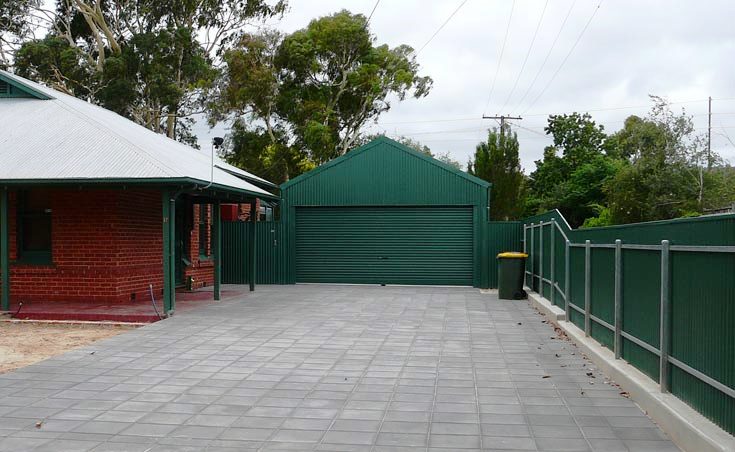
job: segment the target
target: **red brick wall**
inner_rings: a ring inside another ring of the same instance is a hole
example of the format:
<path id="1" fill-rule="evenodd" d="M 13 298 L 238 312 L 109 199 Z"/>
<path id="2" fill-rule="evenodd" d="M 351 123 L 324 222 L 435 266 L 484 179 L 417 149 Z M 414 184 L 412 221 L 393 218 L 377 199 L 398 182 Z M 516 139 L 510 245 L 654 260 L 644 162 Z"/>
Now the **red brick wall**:
<path id="1" fill-rule="evenodd" d="M 10 223 L 11 297 L 12 301 L 70 301 L 127 302 L 134 298 L 138 301 L 150 301 L 149 284 L 153 284 L 155 299 L 160 299 L 163 287 L 162 224 L 161 194 L 157 191 L 131 190 L 77 190 L 56 189 L 46 191 L 52 211 L 52 264 L 45 265 L 17 263 L 17 195 L 10 193 Z M 184 269 L 184 280 L 176 283 L 184 283 L 189 276 L 194 277 L 194 288 L 213 285 L 215 264 L 209 259 L 201 259 L 199 255 L 199 224 L 200 206 L 194 205 L 192 224 L 185 225 L 184 234 L 189 234 L 189 248 L 185 257 L 192 263 Z M 207 221 L 211 225 L 211 206 L 201 206 Z M 205 241 L 211 243 L 211 227 Z M 211 247 L 207 245 L 207 254 L 211 256 Z"/>
<path id="2" fill-rule="evenodd" d="M 115 302 L 129 301 L 134 293 L 136 300 L 150 300 L 148 285 L 153 283 L 156 296 L 160 296 L 162 289 L 162 225 L 160 193 L 155 191 L 101 190 L 67 190 L 56 189 L 46 191 L 52 211 L 52 264 L 35 265 L 12 262 L 17 259 L 16 222 L 17 197 L 11 194 L 10 210 L 11 250 L 11 299 L 24 302 L 43 301 L 82 301 Z"/>
<path id="3" fill-rule="evenodd" d="M 116 259 L 118 264 L 116 269 L 117 277 L 117 296 L 122 300 L 129 300 L 132 293 L 136 293 L 136 299 L 150 301 L 149 284 L 153 284 L 154 293 L 157 300 L 161 298 L 163 289 L 163 249 L 161 193 L 156 191 L 147 192 L 137 191 L 122 191 L 118 193 L 117 206 L 117 222 L 115 226 L 117 242 Z"/>
<path id="4" fill-rule="evenodd" d="M 211 256 L 212 252 L 211 247 L 211 232 L 212 218 L 211 214 L 212 210 L 210 205 L 193 205 L 193 227 L 189 232 L 190 236 L 189 245 L 189 258 L 191 265 L 186 267 L 184 271 L 184 277 L 186 281 L 191 276 L 194 280 L 193 287 L 196 288 L 213 285 L 214 281 L 214 262 L 210 259 L 201 259 L 199 253 L 199 217 L 203 214 L 208 225 L 206 237 L 203 238 L 206 242 L 207 255 Z"/>

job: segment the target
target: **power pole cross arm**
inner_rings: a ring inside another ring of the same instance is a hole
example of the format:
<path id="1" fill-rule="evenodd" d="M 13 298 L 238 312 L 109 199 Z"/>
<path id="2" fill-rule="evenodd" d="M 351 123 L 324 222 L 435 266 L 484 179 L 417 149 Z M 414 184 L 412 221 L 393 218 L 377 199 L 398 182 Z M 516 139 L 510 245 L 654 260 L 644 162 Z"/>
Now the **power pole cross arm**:
<path id="1" fill-rule="evenodd" d="M 505 136 L 504 135 L 505 121 L 508 120 L 522 120 L 523 118 L 519 116 L 517 117 L 501 115 L 499 116 L 488 116 L 484 115 L 483 114 L 482 119 L 491 119 L 500 120 L 500 129 L 501 137 Z"/>

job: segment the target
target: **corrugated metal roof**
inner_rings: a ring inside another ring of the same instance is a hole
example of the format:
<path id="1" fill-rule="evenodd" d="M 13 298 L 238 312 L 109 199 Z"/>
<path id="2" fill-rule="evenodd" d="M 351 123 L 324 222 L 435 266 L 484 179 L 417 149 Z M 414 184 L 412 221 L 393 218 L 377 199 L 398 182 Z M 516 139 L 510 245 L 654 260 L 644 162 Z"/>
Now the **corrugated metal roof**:
<path id="1" fill-rule="evenodd" d="M 210 181 L 212 168 L 209 154 L 195 149 L 147 129 L 113 112 L 1 70 L 3 78 L 30 88 L 52 98 L 47 100 L 24 98 L 0 98 L 0 123 L 2 127 L 0 138 L 0 181 L 39 180 L 162 179 L 192 179 L 206 183 Z M 215 156 L 213 183 L 219 186 L 272 198 L 272 194 L 243 179 L 274 185 L 267 181 L 226 163 Z"/>

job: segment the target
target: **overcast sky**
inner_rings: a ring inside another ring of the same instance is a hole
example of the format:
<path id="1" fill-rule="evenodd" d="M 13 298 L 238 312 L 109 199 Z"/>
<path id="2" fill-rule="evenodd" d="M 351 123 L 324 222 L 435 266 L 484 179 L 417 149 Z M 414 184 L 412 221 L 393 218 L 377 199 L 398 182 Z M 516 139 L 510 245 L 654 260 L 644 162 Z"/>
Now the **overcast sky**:
<path id="1" fill-rule="evenodd" d="M 693 115 L 698 132 L 707 133 L 707 96 L 713 96 L 712 148 L 735 165 L 735 148 L 724 135 L 735 141 L 735 38 L 731 27 L 735 14 L 735 2 L 728 0 L 685 1 L 581 0 L 467 0 L 384 0 L 379 2 L 369 24 L 378 44 L 407 44 L 421 50 L 418 55 L 422 75 L 431 75 L 435 83 L 428 97 L 392 103 L 392 109 L 369 127 L 369 131 L 412 137 L 429 146 L 436 153 L 448 152 L 464 165 L 495 120 L 480 119 L 483 114 L 523 116 L 517 128 L 524 171 L 531 172 L 550 140 L 542 133 L 548 114 L 587 110 L 609 133 L 619 129 L 627 115 L 646 113 L 650 107 L 649 94 L 661 95 Z M 346 9 L 369 16 L 376 0 L 290 0 L 290 11 L 272 25 L 286 33 L 305 27 L 311 19 Z M 226 133 L 219 127 L 211 132 L 201 125 L 196 131 L 205 149 L 213 136 Z M 461 4 L 461 8 L 428 44 L 429 39 Z"/>

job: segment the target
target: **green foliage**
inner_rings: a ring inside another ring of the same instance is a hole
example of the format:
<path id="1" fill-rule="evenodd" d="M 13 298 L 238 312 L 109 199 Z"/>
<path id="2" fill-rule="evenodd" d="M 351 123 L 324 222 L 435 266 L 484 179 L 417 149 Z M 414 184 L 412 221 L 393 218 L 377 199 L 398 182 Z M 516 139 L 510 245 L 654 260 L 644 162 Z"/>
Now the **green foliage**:
<path id="1" fill-rule="evenodd" d="M 529 195 L 526 201 L 527 215 L 559 207 L 573 226 L 581 224 L 588 227 L 695 216 L 705 212 L 725 208 L 735 201 L 735 169 L 725 164 L 717 154 L 707 155 L 703 137 L 697 135 L 691 118 L 683 109 L 679 114 L 672 112 L 666 101 L 651 95 L 654 104 L 647 117 L 629 116 L 622 129 L 606 138 L 601 127 L 596 127 L 588 115 L 552 116 L 546 131 L 554 136 L 554 145 L 546 149 L 543 161 L 537 162 L 538 168 L 531 176 Z"/>
<path id="2" fill-rule="evenodd" d="M 219 74 L 216 63 L 223 50 L 253 19 L 260 20 L 284 13 L 286 1 L 248 0 L 179 0 L 163 2 L 155 0 L 124 0 L 113 2 L 92 2 L 87 0 L 57 1 L 46 38 L 25 40 L 15 54 L 14 70 L 18 73 L 109 108 L 151 129 L 192 145 L 196 145 L 196 139 L 191 132 L 193 117 L 201 107 Z M 0 15 L 4 18 L 4 2 L 0 2 Z M 39 3 L 25 0 L 24 3 Z"/>
<path id="3" fill-rule="evenodd" d="M 40 5 L 40 0 L 0 0 L 0 69 L 7 69 L 12 63 L 11 53 L 16 50 L 25 39 L 32 34 L 35 24 L 30 15 L 30 11 Z"/>
<path id="4" fill-rule="evenodd" d="M 426 155 L 434 157 L 434 155 L 430 148 L 426 145 L 417 140 L 404 136 L 399 136 L 397 137 L 392 137 L 392 139 L 402 144 Z M 367 144 L 375 139 L 386 135 L 379 133 L 375 133 L 371 134 L 364 134 L 359 136 L 354 145 L 357 147 Z"/>
<path id="5" fill-rule="evenodd" d="M 508 220 L 520 218 L 525 209 L 521 198 L 523 182 L 523 176 L 519 156 L 519 146 L 517 134 L 512 132 L 509 126 L 505 126 L 505 130 L 499 132 L 497 128 L 489 132 L 487 142 L 479 143 L 476 147 L 474 158 L 468 164 L 468 172 L 487 181 L 492 183 L 490 216 L 495 220 Z"/>
<path id="6" fill-rule="evenodd" d="M 536 213 L 558 208 L 574 228 L 582 224 L 585 219 L 596 215 L 594 206 L 606 204 L 606 196 L 603 190 L 604 183 L 618 171 L 621 163 L 610 155 L 616 155 L 607 151 L 606 135 L 602 126 L 595 123 L 589 114 L 574 113 L 570 115 L 551 115 L 545 131 L 553 137 L 553 145 L 545 148 L 543 160 L 536 162 L 537 168 L 530 176 L 527 207 L 534 208 Z"/>
<path id="7" fill-rule="evenodd" d="M 307 27 L 285 36 L 273 31 L 243 35 L 235 47 L 224 53 L 226 81 L 219 87 L 220 97 L 211 106 L 210 121 L 214 122 L 232 115 L 244 117 L 251 128 L 262 127 L 273 143 L 279 140 L 276 131 L 283 134 L 283 139 L 315 164 L 321 164 L 343 154 L 358 143 L 363 126 L 390 108 L 389 96 L 402 100 L 409 95 L 419 98 L 428 94 L 432 79 L 419 76 L 414 51 L 408 45 L 391 48 L 386 45 L 376 46 L 365 16 L 342 11 L 311 21 Z"/>
<path id="8" fill-rule="evenodd" d="M 314 168 L 310 161 L 304 159 L 302 154 L 294 146 L 289 146 L 283 133 L 277 132 L 278 139 L 274 142 L 263 128 L 250 128 L 243 121 L 237 120 L 233 125 L 232 131 L 229 137 L 229 142 L 223 157 L 231 164 L 247 170 L 275 183 L 279 184 Z"/>
<path id="9" fill-rule="evenodd" d="M 428 146 L 414 139 L 404 136 L 399 136 L 397 137 L 393 137 L 392 139 L 402 144 L 439 161 L 455 168 L 462 171 L 462 167 L 461 163 L 452 157 L 449 151 L 436 154 L 432 152 Z M 355 143 L 355 147 L 358 147 L 367 144 L 378 137 L 385 136 L 384 134 L 367 134 L 358 137 Z"/>
<path id="10" fill-rule="evenodd" d="M 16 74 L 31 79 L 48 81 L 57 79 L 58 74 L 63 74 L 65 84 L 51 83 L 54 87 L 75 96 L 85 98 L 96 92 L 100 83 L 100 79 L 79 50 L 71 45 L 64 39 L 49 35 L 42 39 L 26 42 L 15 55 Z"/>
<path id="11" fill-rule="evenodd" d="M 594 205 L 592 206 L 595 210 L 598 216 L 586 218 L 582 224 L 582 228 L 586 228 L 608 226 L 613 224 L 612 214 L 609 208 L 605 206 L 599 205 Z"/>
<path id="12" fill-rule="evenodd" d="M 452 157 L 449 151 L 444 152 L 433 155 L 429 155 L 437 160 L 450 166 L 458 170 L 462 170 L 462 164 L 458 161 Z"/>
<path id="13" fill-rule="evenodd" d="M 606 183 L 605 192 L 614 223 L 626 223 L 675 218 L 694 212 L 701 212 L 709 198 L 705 199 L 706 188 L 712 185 L 712 175 L 705 171 L 701 142 L 694 134 L 692 119 L 683 112 L 677 115 L 673 114 L 666 103 L 659 98 L 653 97 L 655 104 L 648 116 L 643 119 L 636 116 L 629 117 L 622 129 L 610 137 L 609 144 L 627 163 Z"/>

